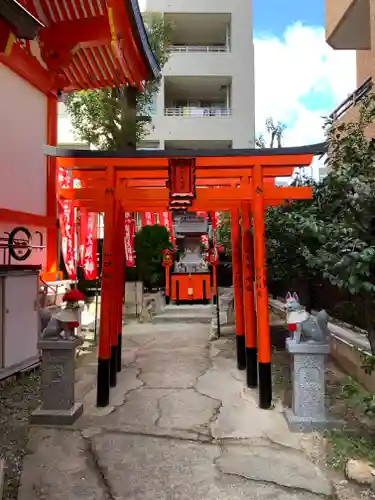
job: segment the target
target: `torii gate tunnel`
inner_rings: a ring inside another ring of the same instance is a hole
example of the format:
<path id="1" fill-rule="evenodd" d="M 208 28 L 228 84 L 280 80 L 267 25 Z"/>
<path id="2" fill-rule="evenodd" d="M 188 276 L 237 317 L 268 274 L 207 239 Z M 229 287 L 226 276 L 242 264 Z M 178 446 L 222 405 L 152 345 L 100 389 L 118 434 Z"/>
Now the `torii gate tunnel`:
<path id="1" fill-rule="evenodd" d="M 297 148 L 209 151 L 142 151 L 124 154 L 100 151 L 64 150 L 51 147 L 46 148 L 46 155 L 56 157 L 59 166 L 72 172 L 73 178 L 80 180 L 81 189 L 61 189 L 57 194 L 63 199 L 74 201 L 74 206 L 105 213 L 103 256 L 102 288 L 97 383 L 97 406 L 109 405 L 110 388 L 116 385 L 117 372 L 121 371 L 122 309 L 124 285 L 124 212 L 161 211 L 181 209 L 195 211 L 230 211 L 231 218 L 232 258 L 238 369 L 246 370 L 247 386 L 255 387 L 259 384 L 259 406 L 267 410 L 272 405 L 271 348 L 269 322 L 265 238 L 265 209 L 291 200 L 311 199 L 312 187 L 275 187 L 275 177 L 292 176 L 295 167 L 310 166 L 314 156 L 326 152 L 324 143 Z"/>

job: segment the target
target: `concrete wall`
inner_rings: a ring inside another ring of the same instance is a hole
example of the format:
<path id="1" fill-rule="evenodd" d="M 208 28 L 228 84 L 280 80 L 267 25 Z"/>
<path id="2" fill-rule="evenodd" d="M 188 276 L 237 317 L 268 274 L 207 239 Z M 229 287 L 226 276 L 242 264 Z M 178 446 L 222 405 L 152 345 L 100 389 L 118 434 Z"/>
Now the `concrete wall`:
<path id="1" fill-rule="evenodd" d="M 325 0 L 325 18 L 326 36 L 328 39 L 336 29 L 341 22 L 345 14 L 348 10 L 355 0 Z"/>
<path id="2" fill-rule="evenodd" d="M 46 160 L 43 150 L 47 137 L 47 97 L 23 80 L 0 62 L 0 110 L 2 122 L 0 137 L 0 207 L 8 209 L 42 215 L 46 215 Z M 22 262 L 11 259 L 11 264 L 16 265 L 40 265 L 44 258 L 44 251 L 35 249 L 27 260 Z M 41 228 L 29 226 L 28 230 L 32 233 L 32 245 L 40 245 L 40 238 L 34 231 L 41 231 L 45 245 L 46 239 L 46 231 Z M 0 238 L 7 238 L 7 233 L 13 230 L 16 224 L 10 224 L 0 223 Z M 4 251 L 0 249 L 0 262 L 4 264 Z"/>
<path id="3" fill-rule="evenodd" d="M 361 367 L 362 363 L 361 352 L 354 346 L 336 336 L 331 336 L 331 355 L 342 369 L 357 380 L 370 392 L 375 392 L 375 372 L 370 376 L 366 374 Z"/>
<path id="4" fill-rule="evenodd" d="M 1 122 L 0 145 L 0 207 L 43 215 L 46 215 L 46 163 L 43 148 L 46 143 L 47 125 L 47 97 L 23 80 L 0 62 L 0 102 Z"/>

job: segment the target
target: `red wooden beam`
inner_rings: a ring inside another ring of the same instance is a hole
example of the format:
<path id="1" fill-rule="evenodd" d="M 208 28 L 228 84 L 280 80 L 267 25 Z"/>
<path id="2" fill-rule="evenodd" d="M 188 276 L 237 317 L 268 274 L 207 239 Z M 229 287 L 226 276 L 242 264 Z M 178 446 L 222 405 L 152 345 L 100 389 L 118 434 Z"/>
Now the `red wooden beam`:
<path id="1" fill-rule="evenodd" d="M 62 21 L 53 24 L 53 27 L 47 27 L 40 30 L 40 38 L 46 50 L 56 51 L 68 49 L 70 52 L 78 45 L 82 48 L 90 47 L 109 43 L 111 39 L 111 35 L 108 20 L 103 16 L 91 17 L 86 18 Z"/>
<path id="2" fill-rule="evenodd" d="M 251 183 L 247 187 L 197 188 L 196 193 L 196 203 L 208 203 L 216 201 L 225 203 L 228 202 L 234 202 L 239 203 L 252 200 L 254 196 Z M 161 187 L 152 189 L 146 188 L 128 188 L 125 186 L 116 187 L 116 197 L 124 203 L 143 203 L 168 204 L 169 200 L 169 189 Z M 271 184 L 265 183 L 263 187 L 264 192 L 263 195 L 265 200 L 287 200 L 308 199 L 312 198 L 312 187 L 276 187 Z M 90 188 L 70 189 L 64 188 L 60 189 L 58 193 L 62 199 L 73 200 L 77 200 L 96 201 L 101 202 L 105 194 L 105 187 L 98 187 L 96 188 Z"/>
<path id="3" fill-rule="evenodd" d="M 8 56 L 0 53 L 0 62 L 8 67 L 26 81 L 42 92 L 46 94 L 53 90 L 53 79 L 50 73 L 39 63 L 37 59 L 22 48 L 20 46 L 18 42 L 14 43 Z"/>
<path id="4" fill-rule="evenodd" d="M 0 221 L 8 223 L 13 223 L 22 225 L 26 225 L 38 227 L 50 228 L 57 228 L 57 217 L 49 217 L 41 215 L 25 212 L 13 210 L 2 208 L 0 208 Z"/>
<path id="5" fill-rule="evenodd" d="M 152 169 L 146 169 L 142 167 L 136 170 L 118 167 L 116 170 L 117 179 L 124 180 L 151 180 L 150 185 L 153 179 L 168 180 L 168 172 L 167 168 L 152 167 Z M 243 177 L 248 177 L 252 172 L 251 167 L 246 167 L 238 168 L 234 167 L 229 169 L 225 167 L 220 168 L 200 168 L 196 170 L 196 179 L 219 179 L 236 178 L 239 180 Z M 73 171 L 73 177 L 79 179 L 85 180 L 88 182 L 92 179 L 105 180 L 105 168 L 97 170 L 93 170 L 88 167 L 76 169 L 73 167 L 68 169 Z M 263 177 L 288 177 L 292 175 L 294 170 L 294 166 L 274 167 L 265 166 L 263 169 Z M 62 158 L 59 158 L 60 166 Z"/>

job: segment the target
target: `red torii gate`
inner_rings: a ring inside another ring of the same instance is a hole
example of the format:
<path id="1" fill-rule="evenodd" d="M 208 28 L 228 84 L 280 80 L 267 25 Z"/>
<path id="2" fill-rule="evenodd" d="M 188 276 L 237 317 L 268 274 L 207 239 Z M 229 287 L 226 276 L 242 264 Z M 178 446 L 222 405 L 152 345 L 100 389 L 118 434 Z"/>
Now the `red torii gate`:
<path id="1" fill-rule="evenodd" d="M 233 249 L 232 253 L 234 282 L 237 349 L 237 363 L 239 369 L 247 369 L 247 382 L 250 387 L 255 387 L 259 376 L 259 404 L 261 408 L 270 409 L 272 398 L 271 360 L 266 269 L 264 210 L 268 206 L 273 206 L 289 200 L 312 198 L 312 189 L 308 187 L 274 187 L 274 177 L 291 176 L 295 167 L 310 165 L 315 154 L 322 154 L 325 149 L 324 143 L 306 147 L 256 150 L 194 151 L 144 151 L 129 153 L 94 151 L 62 150 L 47 146 L 46 154 L 57 159 L 59 166 L 73 172 L 73 178 L 79 178 L 82 184 L 80 189 L 61 189 L 58 194 L 64 199 L 73 201 L 75 206 L 105 213 L 100 331 L 98 362 L 97 406 L 109 405 L 110 386 L 116 385 L 116 374 L 121 368 L 122 303 L 124 274 L 124 261 L 123 212 L 148 211 L 166 211 L 176 204 L 194 211 L 230 211 Z M 242 214 L 242 240 L 240 236 L 239 210 Z M 253 246 L 251 242 L 251 216 L 253 220 Z M 255 299 L 253 291 L 253 278 L 255 282 Z"/>

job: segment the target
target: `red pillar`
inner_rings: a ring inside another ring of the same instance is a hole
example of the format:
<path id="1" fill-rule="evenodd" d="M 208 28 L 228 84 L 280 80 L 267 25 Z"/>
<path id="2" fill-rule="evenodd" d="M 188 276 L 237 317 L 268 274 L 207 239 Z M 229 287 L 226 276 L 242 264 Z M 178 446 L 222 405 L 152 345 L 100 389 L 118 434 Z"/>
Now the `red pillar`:
<path id="1" fill-rule="evenodd" d="M 57 200 L 56 196 L 57 168 L 56 170 L 57 161 L 55 157 L 47 157 L 46 164 L 47 169 L 46 176 L 46 212 L 47 216 L 57 218 Z M 47 229 L 46 255 L 45 270 L 45 275 L 46 279 L 55 280 L 58 270 L 58 252 L 57 223 L 55 227 L 51 227 Z M 56 146 L 58 138 L 58 102 L 55 96 L 48 96 L 47 101 L 47 144 L 51 146 Z"/>
<path id="2" fill-rule="evenodd" d="M 125 233 L 124 216 L 124 212 L 122 207 L 120 204 L 120 217 L 118 229 L 119 231 L 119 246 L 120 250 L 119 259 L 119 306 L 118 323 L 117 330 L 118 334 L 117 349 L 117 371 L 120 372 L 122 368 L 122 330 L 123 308 L 123 302 L 125 290 Z"/>
<path id="3" fill-rule="evenodd" d="M 234 208 L 231 212 L 231 232 L 232 254 L 232 264 L 233 278 L 234 298 L 235 320 L 237 352 L 237 363 L 238 369 L 242 370 L 246 369 L 245 342 L 244 315 L 243 298 L 243 291 L 241 245 L 239 218 L 239 210 Z"/>
<path id="4" fill-rule="evenodd" d="M 256 300 L 258 343 L 259 383 L 259 406 L 264 409 L 270 408 L 272 403 L 272 387 L 271 364 L 271 349 L 269 323 L 268 298 L 266 264 L 265 232 L 264 209 L 263 178 L 262 169 L 261 165 L 255 165 L 253 169 L 253 201 L 254 235 L 255 278 L 256 294 Z"/>
<path id="5" fill-rule="evenodd" d="M 169 304 L 170 302 L 170 267 L 171 266 L 167 265 L 165 267 L 165 292 L 166 304 Z"/>
<path id="6" fill-rule="evenodd" d="M 104 236 L 103 249 L 102 279 L 101 296 L 100 330 L 99 337 L 98 363 L 97 384 L 97 406 L 104 407 L 109 404 L 110 382 L 111 342 L 111 330 L 112 322 L 110 321 L 112 309 L 113 295 L 113 290 L 115 283 L 116 268 L 115 264 L 113 243 L 115 230 L 114 221 L 116 205 L 115 194 L 115 173 L 113 168 L 107 168 L 107 186 L 105 190 Z"/>
<path id="7" fill-rule="evenodd" d="M 121 281 L 121 275 L 120 266 L 123 265 L 123 257 L 121 245 L 121 237 L 123 233 L 120 229 L 121 219 L 121 213 L 123 223 L 123 214 L 120 203 L 115 199 L 114 223 L 113 241 L 112 245 L 113 251 L 113 259 L 115 263 L 116 272 L 114 274 L 114 278 L 112 292 L 111 313 L 108 319 L 111 325 L 111 350 L 110 373 L 110 387 L 115 387 L 117 383 L 118 361 L 118 337 L 121 330 L 119 326 L 120 310 L 122 306 Z"/>
<path id="8" fill-rule="evenodd" d="M 245 335 L 246 357 L 246 377 L 248 387 L 256 387 L 258 375 L 257 360 L 257 349 L 256 326 L 254 299 L 253 270 L 253 255 L 251 227 L 251 206 L 248 202 L 242 205 L 242 225 L 242 242 L 243 286 L 243 297 L 244 313 Z"/>

